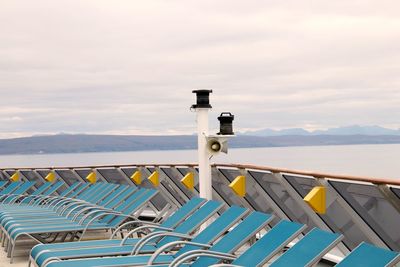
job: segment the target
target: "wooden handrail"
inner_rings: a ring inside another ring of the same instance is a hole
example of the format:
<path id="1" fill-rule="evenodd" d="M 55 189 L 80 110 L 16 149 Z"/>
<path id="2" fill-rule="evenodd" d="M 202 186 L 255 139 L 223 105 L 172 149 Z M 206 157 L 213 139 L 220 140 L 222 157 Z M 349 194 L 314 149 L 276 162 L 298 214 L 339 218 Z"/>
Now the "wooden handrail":
<path id="1" fill-rule="evenodd" d="M 318 172 L 288 169 L 254 165 L 244 164 L 217 164 L 219 163 L 211 165 L 214 167 L 236 168 L 241 169 L 250 169 L 263 171 L 267 171 L 273 173 L 286 173 L 290 174 L 299 175 L 310 176 L 318 178 L 328 178 L 340 180 L 365 182 L 377 184 L 386 184 L 400 186 L 400 179 L 386 178 L 382 178 L 359 176 L 345 175 L 324 173 Z M 196 167 L 198 163 L 168 163 L 166 164 L 116 164 L 112 165 L 78 166 L 56 166 L 36 168 L 32 167 L 16 168 L 0 168 L 0 171 L 9 170 L 35 170 L 44 169 L 42 170 L 51 169 L 88 169 L 105 168 L 128 167 L 175 167 L 179 166 L 188 167 Z"/>
<path id="2" fill-rule="evenodd" d="M 216 164 L 213 166 L 220 167 L 233 167 L 241 169 L 252 169 L 257 170 L 268 171 L 274 173 L 284 173 L 295 174 L 299 175 L 310 176 L 318 178 L 328 178 L 342 180 L 366 182 L 377 184 L 383 184 L 400 185 L 400 179 L 386 178 L 380 178 L 360 176 L 345 175 L 333 174 L 317 172 L 297 170 L 286 169 L 282 168 L 278 168 L 263 166 L 252 165 L 244 164 Z"/>

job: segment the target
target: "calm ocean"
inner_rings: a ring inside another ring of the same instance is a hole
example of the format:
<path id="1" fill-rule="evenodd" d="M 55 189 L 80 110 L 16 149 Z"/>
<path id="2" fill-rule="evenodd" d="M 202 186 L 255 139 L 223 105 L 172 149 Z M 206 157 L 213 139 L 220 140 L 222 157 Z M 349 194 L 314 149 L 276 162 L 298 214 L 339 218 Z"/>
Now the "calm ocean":
<path id="1" fill-rule="evenodd" d="M 230 149 L 228 154 L 219 155 L 212 159 L 213 162 L 222 163 L 234 163 L 249 164 L 303 170 L 318 171 L 339 174 L 394 178 L 400 178 L 400 144 L 391 144 L 389 145 L 362 145 L 328 146 L 291 147 L 259 148 Z M 15 155 L 0 155 L 0 167 L 33 167 L 68 166 L 101 165 L 147 163 L 192 163 L 197 161 L 197 150 L 178 150 L 176 151 L 146 151 L 124 152 L 93 153 L 59 154 Z"/>

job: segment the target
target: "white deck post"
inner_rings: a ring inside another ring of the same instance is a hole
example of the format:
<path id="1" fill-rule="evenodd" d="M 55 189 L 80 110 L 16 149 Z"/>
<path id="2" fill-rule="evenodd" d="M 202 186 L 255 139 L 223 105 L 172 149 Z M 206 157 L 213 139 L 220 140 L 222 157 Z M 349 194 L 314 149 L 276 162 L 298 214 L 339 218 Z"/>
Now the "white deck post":
<path id="1" fill-rule="evenodd" d="M 199 175 L 199 181 L 200 197 L 210 200 L 212 199 L 212 190 L 211 169 L 209 155 L 207 148 L 207 139 L 209 127 L 208 122 L 208 108 L 196 108 L 197 113 L 198 135 L 198 153 Z"/>
<path id="2" fill-rule="evenodd" d="M 212 90 L 206 90 L 194 90 L 193 93 L 196 93 L 197 100 L 196 104 L 192 105 L 192 109 L 196 111 L 197 115 L 198 143 L 198 154 L 199 176 L 199 183 L 200 197 L 210 200 L 212 199 L 212 182 L 211 173 L 210 158 L 210 154 L 207 148 L 207 140 L 209 128 L 208 116 L 208 112 L 211 107 L 209 103 L 209 94 L 212 93 Z"/>

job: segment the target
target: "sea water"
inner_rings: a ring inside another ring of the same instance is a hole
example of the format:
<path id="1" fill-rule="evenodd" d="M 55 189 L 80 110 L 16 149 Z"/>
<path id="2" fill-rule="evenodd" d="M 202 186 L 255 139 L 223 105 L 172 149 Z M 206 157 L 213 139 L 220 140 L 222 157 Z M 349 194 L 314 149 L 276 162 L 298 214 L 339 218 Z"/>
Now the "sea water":
<path id="1" fill-rule="evenodd" d="M 400 144 L 387 144 L 383 145 L 349 145 L 282 147 L 254 148 L 229 149 L 228 154 L 221 154 L 214 157 L 210 161 L 217 163 L 232 163 L 249 164 L 281 168 L 352 175 L 391 178 L 400 178 Z M 59 154 L 12 155 L 0 155 L 0 168 L 6 168 L 73 166 L 107 165 L 151 163 L 195 163 L 197 159 L 197 150 L 175 150 L 173 151 L 143 151 L 121 152 L 83 153 Z"/>

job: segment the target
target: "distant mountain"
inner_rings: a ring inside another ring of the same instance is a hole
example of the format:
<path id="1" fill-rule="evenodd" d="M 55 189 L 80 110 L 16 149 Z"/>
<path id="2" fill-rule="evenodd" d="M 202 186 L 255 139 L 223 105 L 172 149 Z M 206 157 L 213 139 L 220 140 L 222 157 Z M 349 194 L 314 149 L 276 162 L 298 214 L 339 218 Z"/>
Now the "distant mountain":
<path id="1" fill-rule="evenodd" d="M 257 131 L 246 132 L 245 135 L 260 136 L 273 136 L 292 135 L 310 135 L 310 132 L 301 128 L 291 128 L 289 129 L 278 130 L 268 129 L 264 129 Z"/>
<path id="2" fill-rule="evenodd" d="M 397 130 L 384 128 L 379 126 L 361 126 L 355 125 L 351 126 L 332 128 L 325 130 L 308 131 L 304 129 L 300 128 L 292 128 L 280 130 L 264 129 L 256 131 L 251 131 L 244 133 L 245 135 L 262 136 L 275 136 L 298 135 L 372 135 L 370 136 L 379 135 L 400 135 L 400 129 Z"/>
<path id="3" fill-rule="evenodd" d="M 197 149 L 197 137 L 193 135 L 154 136 L 116 135 L 62 134 L 64 135 L 38 136 L 9 139 L 0 139 L 0 154 L 32 154 L 55 153 L 105 152 L 124 151 L 153 150 L 172 150 L 193 149 Z M 293 133 L 300 133 L 303 131 L 299 130 L 286 131 L 292 135 L 268 136 L 258 136 L 240 135 L 229 140 L 229 148 L 275 147 L 298 146 L 335 145 L 364 144 L 400 144 L 400 135 L 329 135 L 325 134 L 317 135 L 293 135 Z"/>
<path id="4" fill-rule="evenodd" d="M 383 127 L 377 126 L 363 126 L 353 125 L 355 126 L 340 127 L 336 128 L 332 128 L 325 131 L 313 131 L 312 134 L 316 135 L 320 134 L 341 135 L 353 135 L 357 134 L 366 135 L 400 135 L 400 129 L 398 130 L 388 129 Z"/>

